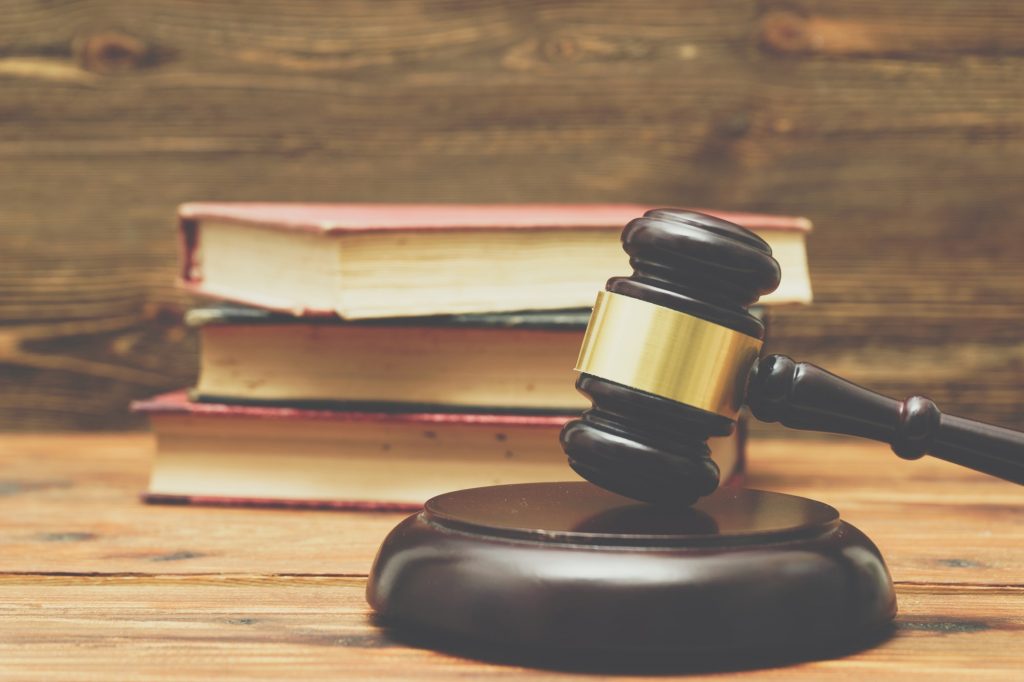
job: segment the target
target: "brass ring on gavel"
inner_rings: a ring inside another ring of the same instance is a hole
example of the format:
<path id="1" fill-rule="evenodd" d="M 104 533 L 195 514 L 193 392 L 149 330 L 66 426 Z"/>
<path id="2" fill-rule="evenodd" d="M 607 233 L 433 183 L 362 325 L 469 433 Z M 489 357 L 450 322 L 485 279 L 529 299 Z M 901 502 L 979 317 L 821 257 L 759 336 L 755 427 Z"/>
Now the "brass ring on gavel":
<path id="1" fill-rule="evenodd" d="M 743 401 L 748 377 L 762 345 L 761 340 L 694 316 L 637 299 L 607 291 L 598 294 L 575 370 L 733 419 Z"/>

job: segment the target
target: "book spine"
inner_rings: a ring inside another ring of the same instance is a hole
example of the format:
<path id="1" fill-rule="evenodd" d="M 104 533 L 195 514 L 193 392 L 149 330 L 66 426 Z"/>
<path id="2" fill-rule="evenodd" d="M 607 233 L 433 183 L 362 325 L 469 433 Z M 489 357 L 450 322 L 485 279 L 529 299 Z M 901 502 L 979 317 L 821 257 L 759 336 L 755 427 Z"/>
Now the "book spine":
<path id="1" fill-rule="evenodd" d="M 199 225 L 197 220 L 179 215 L 178 223 L 180 260 L 180 266 L 179 275 L 181 283 L 196 286 L 200 279 L 199 267 L 195 261 L 199 237 Z"/>

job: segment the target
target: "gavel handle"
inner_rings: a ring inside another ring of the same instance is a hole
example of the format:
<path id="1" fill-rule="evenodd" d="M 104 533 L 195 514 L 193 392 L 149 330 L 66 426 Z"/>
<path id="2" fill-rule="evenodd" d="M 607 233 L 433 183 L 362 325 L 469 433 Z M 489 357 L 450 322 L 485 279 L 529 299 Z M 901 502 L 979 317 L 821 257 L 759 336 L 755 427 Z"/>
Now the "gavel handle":
<path id="1" fill-rule="evenodd" d="M 756 419 L 780 423 L 791 428 L 852 435 L 889 443 L 896 454 L 905 459 L 917 459 L 927 454 L 1019 484 L 1024 484 L 1024 433 L 942 413 L 930 399 L 916 395 L 901 402 L 870 391 L 808 363 L 797 363 L 784 355 L 771 355 L 759 360 L 753 371 L 747 393 L 747 403 Z"/>

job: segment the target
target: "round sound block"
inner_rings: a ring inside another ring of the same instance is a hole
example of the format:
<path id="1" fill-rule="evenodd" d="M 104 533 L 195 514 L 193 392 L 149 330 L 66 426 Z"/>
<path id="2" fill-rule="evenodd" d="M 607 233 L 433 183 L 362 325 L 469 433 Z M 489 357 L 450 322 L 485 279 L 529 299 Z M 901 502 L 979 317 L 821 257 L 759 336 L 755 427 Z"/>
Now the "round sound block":
<path id="1" fill-rule="evenodd" d="M 663 510 L 613 494 L 583 481 L 498 486 L 457 491 L 430 499 L 421 513 L 408 517 L 387 536 L 373 565 L 366 598 L 384 622 L 401 629 L 472 643 L 488 644 L 510 653 L 768 654 L 785 657 L 864 640 L 889 624 L 897 609 L 891 579 L 878 550 L 864 534 L 841 520 L 834 508 L 809 499 L 755 490 L 723 488 L 686 510 Z"/>

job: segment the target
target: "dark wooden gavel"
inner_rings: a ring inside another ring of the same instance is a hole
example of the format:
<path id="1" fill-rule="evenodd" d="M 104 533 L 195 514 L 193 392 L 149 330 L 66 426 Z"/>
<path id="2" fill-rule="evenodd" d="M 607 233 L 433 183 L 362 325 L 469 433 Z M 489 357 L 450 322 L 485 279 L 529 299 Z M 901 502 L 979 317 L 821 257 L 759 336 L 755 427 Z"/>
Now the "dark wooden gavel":
<path id="1" fill-rule="evenodd" d="M 687 506 L 718 488 L 719 473 L 706 443 L 708 437 L 728 435 L 744 401 L 756 418 L 799 429 L 854 435 L 889 443 L 898 456 L 914 460 L 926 454 L 1024 485 L 1024 433 L 945 414 L 928 398 L 916 396 L 900 401 L 871 392 L 815 366 L 776 354 L 758 359 L 765 326 L 746 309 L 779 285 L 780 271 L 767 243 L 738 225 L 700 213 L 657 208 L 630 222 L 622 233 L 623 248 L 629 254 L 633 275 L 610 279 L 597 300 L 577 366 L 577 388 L 592 400 L 592 408 L 565 426 L 560 440 L 574 470 L 595 484 L 628 497 L 667 506 Z"/>

